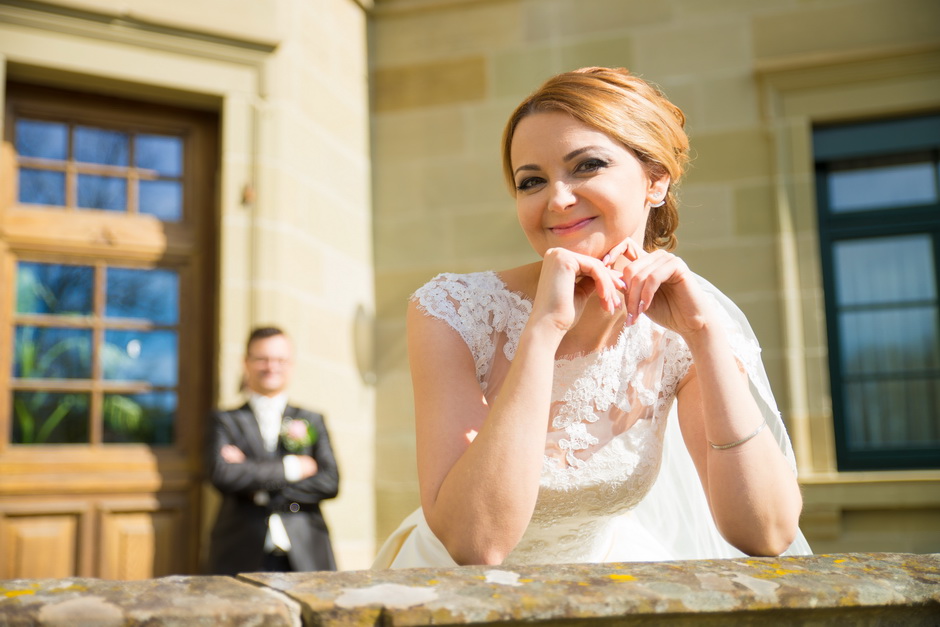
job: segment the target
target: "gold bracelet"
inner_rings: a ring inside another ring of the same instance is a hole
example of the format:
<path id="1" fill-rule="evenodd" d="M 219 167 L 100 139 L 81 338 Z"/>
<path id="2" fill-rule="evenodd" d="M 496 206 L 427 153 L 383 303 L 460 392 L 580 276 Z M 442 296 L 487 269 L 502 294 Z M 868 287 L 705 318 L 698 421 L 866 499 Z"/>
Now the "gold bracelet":
<path id="1" fill-rule="evenodd" d="M 710 446 L 714 449 L 721 450 L 732 448 L 743 444 L 755 437 L 766 427 L 767 423 L 764 421 L 755 431 L 741 439 L 727 444 L 718 445 L 709 441 Z"/>

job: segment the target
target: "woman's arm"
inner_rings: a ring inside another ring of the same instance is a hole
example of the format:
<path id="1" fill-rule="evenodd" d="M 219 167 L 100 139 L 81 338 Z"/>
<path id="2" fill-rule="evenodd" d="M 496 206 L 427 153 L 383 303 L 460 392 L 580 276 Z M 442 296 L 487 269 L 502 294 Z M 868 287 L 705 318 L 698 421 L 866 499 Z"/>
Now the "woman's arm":
<path id="1" fill-rule="evenodd" d="M 613 250 L 624 253 L 627 262 L 623 267 L 626 307 L 631 321 L 644 312 L 663 326 L 680 334 L 689 346 L 695 366 L 681 386 L 677 396 L 679 419 L 686 445 L 695 464 L 718 529 L 729 542 L 743 552 L 755 555 L 776 555 L 785 551 L 796 536 L 802 501 L 795 475 L 771 433 L 764 429 L 752 438 L 735 446 L 716 448 L 712 445 L 734 444 L 752 435 L 765 420 L 750 390 L 746 374 L 741 370 L 720 322 L 716 307 L 682 260 L 662 250 L 646 253 L 630 240 Z"/>
<path id="2" fill-rule="evenodd" d="M 749 555 L 778 555 L 787 549 L 796 536 L 802 500 L 796 477 L 769 429 L 762 429 L 757 435 L 738 445 L 726 448 L 716 448 L 709 444 L 724 445 L 741 441 L 757 431 L 764 419 L 750 391 L 746 374 L 741 371 L 722 330 L 710 326 L 693 337 L 685 337 L 693 356 L 694 367 L 678 393 L 678 413 L 684 440 L 697 469 L 717 527 L 727 541 Z"/>
<path id="3" fill-rule="evenodd" d="M 422 504 L 429 526 L 458 564 L 500 564 L 522 537 L 533 512 L 538 491 L 548 423 L 555 352 L 566 331 L 576 320 L 587 298 L 597 289 L 612 309 L 616 295 L 612 275 L 596 260 L 578 256 L 568 251 L 549 251 L 543 262 L 536 299 L 501 390 L 493 406 L 487 406 L 476 378 L 473 358 L 460 336 L 445 323 L 427 316 L 412 302 L 408 314 L 408 338 L 415 402 L 418 468 Z M 575 279 L 585 275 L 597 276 L 578 287 Z"/>

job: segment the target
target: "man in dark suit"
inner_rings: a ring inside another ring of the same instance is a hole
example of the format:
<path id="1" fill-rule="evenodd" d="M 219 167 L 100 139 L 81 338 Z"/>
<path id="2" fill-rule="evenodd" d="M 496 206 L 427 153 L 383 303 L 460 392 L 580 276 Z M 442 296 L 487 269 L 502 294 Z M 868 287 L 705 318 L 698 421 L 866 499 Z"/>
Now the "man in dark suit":
<path id="1" fill-rule="evenodd" d="M 209 567 L 210 573 L 230 575 L 244 572 L 336 570 L 328 529 L 319 507 L 320 501 L 335 497 L 338 492 L 338 470 L 322 415 L 288 405 L 286 392 L 292 369 L 292 352 L 290 340 L 279 328 L 261 327 L 252 331 L 247 342 L 244 381 L 250 396 L 247 403 L 235 410 L 212 412 L 210 419 L 207 453 L 208 474 L 212 483 L 222 494 L 222 501 L 210 538 Z"/>

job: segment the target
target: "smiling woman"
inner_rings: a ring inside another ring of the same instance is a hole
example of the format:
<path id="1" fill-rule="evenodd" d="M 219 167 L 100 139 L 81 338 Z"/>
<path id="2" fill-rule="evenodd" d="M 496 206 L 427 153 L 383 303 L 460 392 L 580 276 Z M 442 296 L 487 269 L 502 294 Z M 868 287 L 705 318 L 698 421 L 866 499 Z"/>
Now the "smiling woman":
<path id="1" fill-rule="evenodd" d="M 443 566 L 457 564 L 541 563 L 660 560 L 810 552 L 797 527 L 801 504 L 793 454 L 761 365 L 757 343 L 740 310 L 672 254 L 678 217 L 674 188 L 681 178 L 688 151 L 683 114 L 656 89 L 622 69 L 588 68 L 553 77 L 517 108 L 508 122 L 503 142 L 504 171 L 514 193 L 519 222 L 541 262 L 497 272 L 437 276 L 414 294 L 408 313 L 409 354 L 414 387 L 421 508 L 405 520 L 379 552 L 375 567 Z"/>

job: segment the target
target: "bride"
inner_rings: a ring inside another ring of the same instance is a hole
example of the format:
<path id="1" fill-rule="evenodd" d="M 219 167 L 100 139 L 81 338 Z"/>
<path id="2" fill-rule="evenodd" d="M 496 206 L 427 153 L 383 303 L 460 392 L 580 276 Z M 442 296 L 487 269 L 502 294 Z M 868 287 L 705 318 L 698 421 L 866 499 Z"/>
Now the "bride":
<path id="1" fill-rule="evenodd" d="M 514 193 L 519 224 L 542 261 L 504 271 L 438 275 L 414 294 L 408 311 L 408 343 L 414 390 L 421 507 L 407 518 L 379 551 L 375 568 L 398 567 L 661 560 L 810 552 L 797 526 L 802 504 L 792 451 L 769 388 L 756 341 L 740 310 L 672 253 L 678 221 L 675 192 L 688 158 L 683 113 L 652 86 L 623 69 L 587 68 L 553 77 L 514 111 L 503 137 L 504 171 Z"/>

